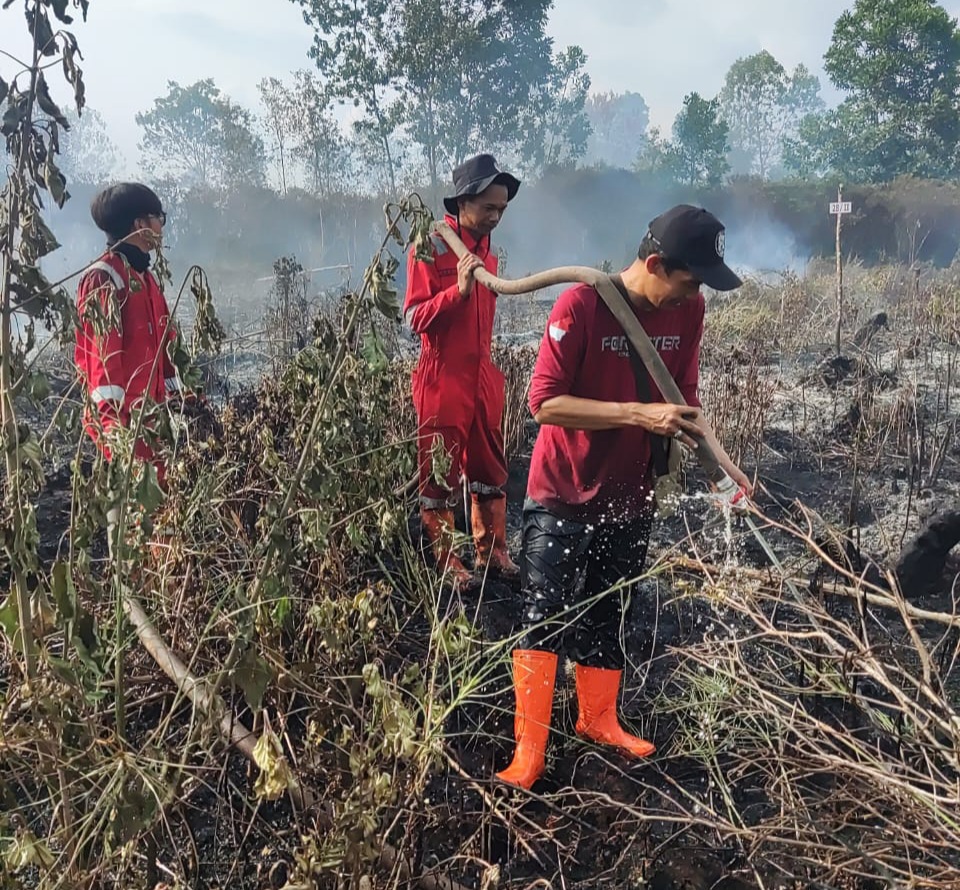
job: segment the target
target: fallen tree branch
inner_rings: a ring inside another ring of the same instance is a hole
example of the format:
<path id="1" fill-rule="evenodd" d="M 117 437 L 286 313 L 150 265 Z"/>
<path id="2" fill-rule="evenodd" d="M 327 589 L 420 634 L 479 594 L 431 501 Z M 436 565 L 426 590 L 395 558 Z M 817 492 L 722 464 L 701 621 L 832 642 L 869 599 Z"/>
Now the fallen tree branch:
<path id="1" fill-rule="evenodd" d="M 177 688 L 203 713 L 219 717 L 219 728 L 223 736 L 247 758 L 253 762 L 253 752 L 259 737 L 227 712 L 226 704 L 222 698 L 214 693 L 208 681 L 194 677 L 180 659 L 167 646 L 150 620 L 138 600 L 128 594 L 123 597 L 124 611 L 134 628 L 141 643 L 165 674 L 173 681 Z"/>
<path id="2" fill-rule="evenodd" d="M 829 592 L 857 600 L 865 599 L 871 605 L 905 614 L 914 620 L 928 621 L 951 627 L 960 627 L 960 616 L 948 613 L 936 612 L 917 608 L 904 601 L 898 601 L 894 596 L 868 591 L 861 587 L 837 583 L 830 586 Z M 723 567 L 685 556 L 677 555 L 662 560 L 659 564 L 671 568 L 679 568 L 709 577 L 713 573 L 723 574 Z M 734 571 L 738 577 L 744 577 L 761 584 L 770 585 L 775 581 L 770 570 L 737 566 Z M 807 583 L 806 578 L 783 576 L 782 581 L 803 585 Z"/>
<path id="3" fill-rule="evenodd" d="M 449 765 L 475 792 L 479 794 L 490 812 L 497 817 L 508 831 L 513 831 L 508 821 L 499 810 L 493 797 L 477 782 L 469 775 L 451 755 L 448 751 L 444 751 L 445 756 Z M 515 832 L 518 842 L 532 859 L 538 862 L 541 866 L 545 865 L 539 854 L 519 832 Z M 541 827 L 521 813 L 518 813 L 520 819 L 530 827 L 538 831 L 542 831 Z"/>
<path id="4" fill-rule="evenodd" d="M 173 681 L 175 685 L 202 713 L 218 718 L 218 727 L 224 738 L 249 760 L 255 763 L 253 752 L 260 738 L 236 719 L 220 695 L 215 692 L 207 679 L 195 677 L 173 651 L 168 647 L 136 598 L 126 593 L 123 598 L 123 608 L 141 643 L 164 673 Z M 468 890 L 464 886 L 445 876 L 426 874 L 414 876 L 409 865 L 391 845 L 384 843 L 379 851 L 380 863 L 387 870 L 398 868 L 405 880 L 414 880 L 425 890 Z M 302 812 L 317 803 L 312 791 L 303 788 L 291 771 L 288 790 L 294 807 Z"/>

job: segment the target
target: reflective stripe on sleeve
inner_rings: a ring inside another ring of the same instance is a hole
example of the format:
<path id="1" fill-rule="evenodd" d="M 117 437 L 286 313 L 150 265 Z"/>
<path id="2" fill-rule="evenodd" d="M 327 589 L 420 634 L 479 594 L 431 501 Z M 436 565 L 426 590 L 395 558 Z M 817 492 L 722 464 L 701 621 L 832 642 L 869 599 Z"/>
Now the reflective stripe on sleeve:
<path id="1" fill-rule="evenodd" d="M 110 400 L 118 402 L 122 402 L 125 396 L 125 392 L 124 388 L 116 385 L 105 385 L 94 388 L 91 392 L 91 398 L 95 404 L 99 404 L 105 401 Z"/>
<path id="2" fill-rule="evenodd" d="M 125 287 L 125 283 L 119 272 L 111 265 L 103 261 L 97 261 L 88 266 L 83 275 L 93 271 L 103 271 L 110 277 L 117 290 L 122 291 Z"/>

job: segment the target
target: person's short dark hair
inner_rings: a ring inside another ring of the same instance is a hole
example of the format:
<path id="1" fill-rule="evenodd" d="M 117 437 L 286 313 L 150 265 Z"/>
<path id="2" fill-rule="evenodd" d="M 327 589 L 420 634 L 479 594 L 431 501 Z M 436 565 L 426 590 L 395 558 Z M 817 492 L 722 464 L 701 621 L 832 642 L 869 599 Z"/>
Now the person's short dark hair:
<path id="1" fill-rule="evenodd" d="M 652 234 L 648 231 L 641 242 L 638 251 L 638 259 L 644 260 L 653 255 L 659 255 L 665 272 L 668 276 L 676 271 L 685 271 L 687 268 L 686 264 L 662 255 L 659 244 Z"/>
<path id="2" fill-rule="evenodd" d="M 154 191 L 142 183 L 124 182 L 109 186 L 101 190 L 94 198 L 91 205 L 91 215 L 97 227 L 106 233 L 111 243 L 122 239 L 132 232 L 136 220 L 152 215 L 157 216 L 165 215 L 160 199 Z"/>

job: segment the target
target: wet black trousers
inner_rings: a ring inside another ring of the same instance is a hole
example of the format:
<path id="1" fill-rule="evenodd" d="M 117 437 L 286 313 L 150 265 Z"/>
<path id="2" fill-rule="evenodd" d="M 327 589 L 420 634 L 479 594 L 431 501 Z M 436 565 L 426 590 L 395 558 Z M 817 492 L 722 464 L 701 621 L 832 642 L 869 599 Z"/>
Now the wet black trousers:
<path id="1" fill-rule="evenodd" d="M 541 649 L 566 654 L 576 663 L 591 667 L 622 669 L 624 665 L 623 634 L 623 615 L 634 585 L 621 583 L 641 575 L 645 563 L 652 520 L 652 509 L 639 517 L 621 524 L 595 524 L 562 519 L 528 497 L 523 509 L 523 621 L 524 637 L 520 648 Z"/>

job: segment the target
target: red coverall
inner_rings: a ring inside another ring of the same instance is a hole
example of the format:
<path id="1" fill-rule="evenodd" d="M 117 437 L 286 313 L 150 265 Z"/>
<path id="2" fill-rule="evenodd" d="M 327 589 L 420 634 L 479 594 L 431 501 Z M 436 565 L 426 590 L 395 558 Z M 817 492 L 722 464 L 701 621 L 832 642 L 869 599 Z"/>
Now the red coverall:
<path id="1" fill-rule="evenodd" d="M 85 271 L 78 288 L 77 305 L 81 320 L 76 340 L 75 360 L 79 374 L 90 395 L 97 417 L 88 409 L 84 419 L 85 429 L 109 461 L 110 449 L 99 436 L 118 423 L 127 427 L 132 411 L 145 400 L 160 403 L 181 391 L 181 385 L 167 350 L 176 335 L 165 298 L 151 271 L 137 272 L 122 255 L 108 250 Z M 99 300 L 101 314 L 118 316 L 119 322 L 105 322 L 99 333 L 85 311 L 91 299 Z M 142 459 L 153 460 L 153 455 L 146 442 L 139 440 L 135 446 L 135 454 Z M 159 479 L 163 481 L 163 465 L 155 462 Z"/>
<path id="2" fill-rule="evenodd" d="M 404 308 L 405 320 L 421 339 L 421 354 L 413 375 L 413 398 L 419 426 L 418 448 L 421 504 L 430 510 L 454 505 L 458 499 L 457 485 L 462 473 L 468 479 L 472 493 L 484 496 L 499 495 L 507 479 L 502 427 L 504 403 L 504 376 L 491 361 L 491 342 L 497 295 L 476 281 L 466 300 L 460 295 L 457 277 L 457 258 L 438 235 L 433 238 L 434 263 L 418 262 L 412 249 L 408 256 L 407 290 Z M 495 275 L 498 270 L 497 257 L 491 252 L 489 235 L 476 242 L 467 230 L 461 230 L 456 219 L 448 215 L 445 220 L 456 230 L 469 250 L 483 260 L 486 269 Z M 441 437 L 445 449 L 451 456 L 451 467 L 445 478 L 447 489 L 434 482 L 431 449 L 436 436 Z"/>

